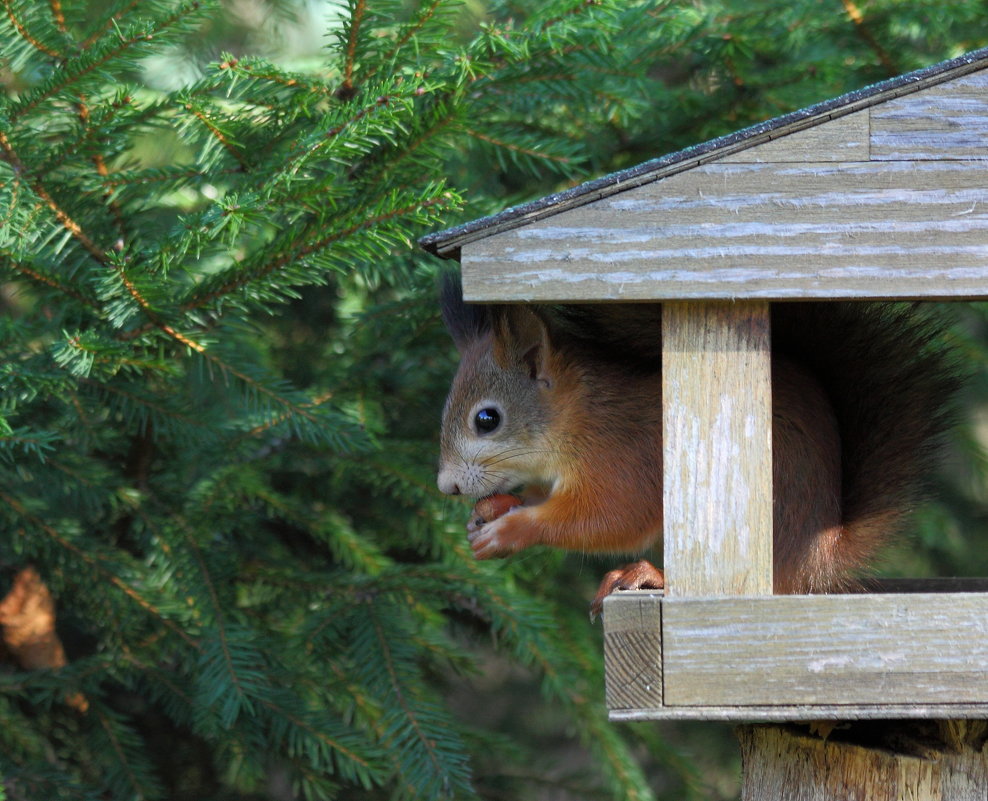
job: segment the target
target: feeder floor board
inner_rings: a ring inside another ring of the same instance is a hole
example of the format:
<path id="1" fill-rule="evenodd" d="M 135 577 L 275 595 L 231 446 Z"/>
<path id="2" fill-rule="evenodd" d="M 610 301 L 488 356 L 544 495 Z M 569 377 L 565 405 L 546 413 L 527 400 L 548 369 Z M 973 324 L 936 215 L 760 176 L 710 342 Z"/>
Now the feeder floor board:
<path id="1" fill-rule="evenodd" d="M 885 718 L 955 718 L 988 717 L 988 592 L 937 592 L 944 584 L 933 582 L 930 591 L 801 596 L 665 597 L 652 591 L 617 593 L 605 600 L 604 612 L 607 701 L 612 719 L 662 719 L 781 720 Z"/>

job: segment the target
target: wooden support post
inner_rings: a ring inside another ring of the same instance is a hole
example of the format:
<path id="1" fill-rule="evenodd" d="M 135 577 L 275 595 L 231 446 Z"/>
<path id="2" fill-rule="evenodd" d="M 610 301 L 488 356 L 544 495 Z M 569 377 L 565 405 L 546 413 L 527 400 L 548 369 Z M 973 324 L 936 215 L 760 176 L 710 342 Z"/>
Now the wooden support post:
<path id="1" fill-rule="evenodd" d="M 772 593 L 772 512 L 771 381 L 769 310 L 766 302 L 676 302 L 663 305 L 664 501 L 666 596 L 764 595 Z"/>
<path id="2" fill-rule="evenodd" d="M 743 767 L 742 801 L 828 801 L 851 798 L 872 801 L 983 801 L 988 795 L 988 722 L 982 720 L 932 721 L 860 721 L 840 724 L 792 725 L 748 725 L 739 728 Z"/>

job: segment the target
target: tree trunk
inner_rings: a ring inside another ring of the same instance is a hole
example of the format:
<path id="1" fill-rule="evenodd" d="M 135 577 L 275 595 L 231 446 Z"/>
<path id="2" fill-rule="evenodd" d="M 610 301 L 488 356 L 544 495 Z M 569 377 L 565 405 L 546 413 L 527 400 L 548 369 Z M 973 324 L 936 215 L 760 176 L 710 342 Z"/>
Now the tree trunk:
<path id="1" fill-rule="evenodd" d="M 985 801 L 988 797 L 988 720 L 895 720 L 883 721 L 822 722 L 807 724 L 748 724 L 738 728 L 743 767 L 742 801 L 833 801 L 843 799 L 867 801 Z"/>

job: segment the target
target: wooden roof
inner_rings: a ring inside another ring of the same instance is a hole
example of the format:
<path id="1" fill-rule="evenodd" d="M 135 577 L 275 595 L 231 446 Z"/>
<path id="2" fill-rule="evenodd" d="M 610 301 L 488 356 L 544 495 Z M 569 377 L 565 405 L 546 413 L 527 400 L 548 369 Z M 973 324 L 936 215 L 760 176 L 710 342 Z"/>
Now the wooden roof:
<path id="1" fill-rule="evenodd" d="M 777 118 L 422 239 L 427 251 L 463 261 L 465 294 L 473 300 L 618 300 L 708 298 L 881 297 L 988 297 L 988 47 Z"/>

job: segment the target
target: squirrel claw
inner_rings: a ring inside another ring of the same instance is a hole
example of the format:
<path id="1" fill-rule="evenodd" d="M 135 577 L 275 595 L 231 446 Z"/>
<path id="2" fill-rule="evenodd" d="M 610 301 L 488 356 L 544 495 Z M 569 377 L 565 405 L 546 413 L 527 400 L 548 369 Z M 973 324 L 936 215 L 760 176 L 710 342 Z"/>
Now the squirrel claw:
<path id="1" fill-rule="evenodd" d="M 522 505 L 522 500 L 517 496 L 509 494 L 495 494 L 481 499 L 476 503 L 466 527 L 468 539 L 476 559 L 481 560 L 505 556 L 514 550 L 504 548 L 497 535 L 498 527 L 497 522 L 510 512 Z"/>
<path id="2" fill-rule="evenodd" d="M 502 555 L 499 543 L 493 526 L 482 523 L 468 534 L 467 538 L 473 552 L 474 558 L 481 560 L 495 558 Z"/>
<path id="3" fill-rule="evenodd" d="M 608 572 L 604 577 L 590 606 L 590 619 L 593 623 L 601 613 L 604 598 L 616 591 L 625 590 L 650 589 L 664 589 L 664 572 L 646 560 L 641 560 Z"/>
<path id="4" fill-rule="evenodd" d="M 477 501 L 474 507 L 466 527 L 469 533 L 475 533 L 486 524 L 498 519 L 522 504 L 522 499 L 515 495 L 511 494 L 500 493 L 487 496 Z"/>

